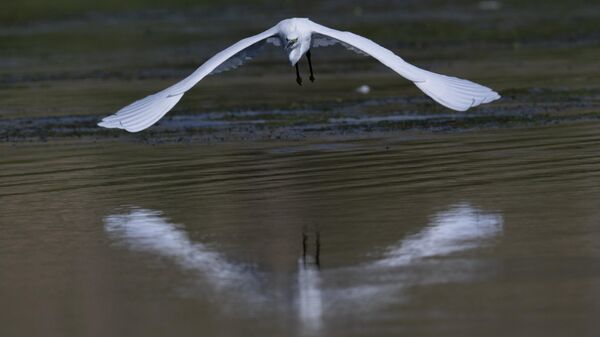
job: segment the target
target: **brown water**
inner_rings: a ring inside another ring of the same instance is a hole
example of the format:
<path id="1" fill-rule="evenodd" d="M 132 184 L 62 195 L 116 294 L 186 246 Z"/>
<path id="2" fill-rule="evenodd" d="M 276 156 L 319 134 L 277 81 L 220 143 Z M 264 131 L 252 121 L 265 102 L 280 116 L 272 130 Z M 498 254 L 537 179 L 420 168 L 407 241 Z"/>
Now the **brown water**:
<path id="1" fill-rule="evenodd" d="M 598 74 L 600 6 L 590 1 L 501 1 L 496 9 L 482 8 L 483 1 L 391 1 L 387 0 L 261 1 L 53 1 L 25 0 L 5 5 L 0 13 L 0 337 L 9 336 L 487 336 L 596 336 L 600 327 L 600 86 Z M 306 16 L 325 25 L 361 34 L 387 47 L 418 67 L 483 83 L 502 93 L 502 100 L 460 114 L 434 104 L 409 83 L 372 59 L 357 56 L 340 47 L 313 50 L 316 82 L 308 83 L 305 62 L 300 63 L 306 85 L 299 87 L 281 50 L 270 49 L 243 68 L 204 79 L 156 126 L 134 135 L 97 128 L 96 121 L 125 105 L 179 81 L 216 52 L 287 17 Z M 370 85 L 370 94 L 355 92 L 360 85 Z"/>
<path id="2" fill-rule="evenodd" d="M 600 123 L 579 123 L 560 126 L 444 134 L 399 134 L 397 138 L 326 142 L 267 142 L 152 146 L 132 143 L 1 144 L 0 150 L 0 336 L 348 336 L 596 336 L 599 326 L 600 304 Z"/>

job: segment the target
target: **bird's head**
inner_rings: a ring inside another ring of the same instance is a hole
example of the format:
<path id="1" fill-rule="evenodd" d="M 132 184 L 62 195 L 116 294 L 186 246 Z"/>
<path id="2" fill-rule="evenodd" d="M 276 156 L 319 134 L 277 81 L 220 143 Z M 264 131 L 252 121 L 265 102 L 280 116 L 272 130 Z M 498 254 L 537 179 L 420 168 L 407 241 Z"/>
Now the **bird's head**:
<path id="1" fill-rule="evenodd" d="M 284 49 L 288 55 L 291 64 L 294 65 L 299 61 L 303 54 L 307 51 L 310 44 L 310 34 L 305 27 L 304 22 L 305 19 L 292 18 L 281 21 L 278 25 L 279 31 L 279 36 Z"/>
<path id="2" fill-rule="evenodd" d="M 302 51 L 300 47 L 299 37 L 295 36 L 289 36 L 284 39 L 285 44 L 284 48 L 288 55 L 291 64 L 294 65 L 301 59 L 302 55 Z"/>
<path id="3" fill-rule="evenodd" d="M 290 34 L 292 35 L 287 35 L 284 37 L 284 41 L 285 45 L 284 47 L 286 50 L 290 50 L 298 46 L 299 36 L 296 34 Z"/>

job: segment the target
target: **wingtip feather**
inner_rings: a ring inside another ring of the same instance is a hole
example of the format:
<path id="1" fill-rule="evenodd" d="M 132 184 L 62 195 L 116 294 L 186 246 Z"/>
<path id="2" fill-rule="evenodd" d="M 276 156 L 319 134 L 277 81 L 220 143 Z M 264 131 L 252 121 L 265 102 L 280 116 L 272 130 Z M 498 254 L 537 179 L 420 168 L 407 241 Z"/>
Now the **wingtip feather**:
<path id="1" fill-rule="evenodd" d="M 491 89 L 482 85 L 466 80 L 438 74 L 430 73 L 426 80 L 415 83 L 421 90 L 437 102 L 451 109 L 458 111 L 465 111 L 471 108 L 497 100 L 501 98 L 499 94 Z"/>
<path id="2" fill-rule="evenodd" d="M 133 133 L 141 131 L 153 125 L 177 104 L 183 95 L 183 93 L 176 95 L 158 94 L 152 95 L 137 101 L 123 108 L 114 114 L 103 118 L 97 125 L 106 128 L 116 128 L 125 130 Z"/>

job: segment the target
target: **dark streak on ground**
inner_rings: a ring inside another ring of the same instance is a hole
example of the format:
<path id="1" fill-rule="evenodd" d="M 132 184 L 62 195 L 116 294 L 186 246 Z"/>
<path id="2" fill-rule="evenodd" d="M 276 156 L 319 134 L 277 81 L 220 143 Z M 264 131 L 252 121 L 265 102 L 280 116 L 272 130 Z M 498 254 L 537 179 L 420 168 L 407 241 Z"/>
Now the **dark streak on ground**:
<path id="1" fill-rule="evenodd" d="M 462 113 L 441 109 L 423 97 L 403 98 L 366 99 L 340 104 L 331 103 L 333 107 L 327 110 L 315 109 L 302 109 L 198 113 L 174 114 L 167 117 L 155 126 L 140 133 L 130 134 L 122 130 L 109 130 L 97 127 L 98 116 L 70 116 L 10 119 L 0 121 L 0 139 L 6 142 L 43 141 L 76 138 L 91 140 L 113 140 L 154 143 L 171 142 L 193 142 L 208 143 L 230 141 L 280 139 L 297 140 L 308 138 L 336 138 L 379 137 L 398 133 L 405 130 L 427 132 L 456 132 L 479 129 L 515 127 L 526 127 L 600 119 L 600 101 L 597 94 L 591 92 L 565 93 L 539 89 L 506 91 L 501 102 Z"/>

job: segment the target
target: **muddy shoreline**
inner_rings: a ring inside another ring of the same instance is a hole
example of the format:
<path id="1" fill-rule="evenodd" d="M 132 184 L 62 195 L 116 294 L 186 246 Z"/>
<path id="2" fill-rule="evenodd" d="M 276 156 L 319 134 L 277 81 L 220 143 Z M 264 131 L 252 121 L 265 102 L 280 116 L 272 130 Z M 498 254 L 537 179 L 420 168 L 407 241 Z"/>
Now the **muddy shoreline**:
<path id="1" fill-rule="evenodd" d="M 66 116 L 17 118 L 0 120 L 0 142 L 8 143 L 76 140 L 87 141 L 115 141 L 157 143 L 171 142 L 208 143 L 280 139 L 284 140 L 369 138 L 395 136 L 402 132 L 445 133 L 502 128 L 531 127 L 600 120 L 600 100 L 595 92 L 586 92 L 587 96 L 574 95 L 573 91 L 565 92 L 537 89 L 505 91 L 501 100 L 493 105 L 459 113 L 437 107 L 425 97 L 361 99 L 343 103 L 331 101 L 332 107 L 324 110 L 320 107 L 292 109 L 223 111 L 219 112 L 196 113 L 185 111 L 172 113 L 150 129 L 133 134 L 120 130 L 102 129 L 96 125 L 101 116 Z"/>

